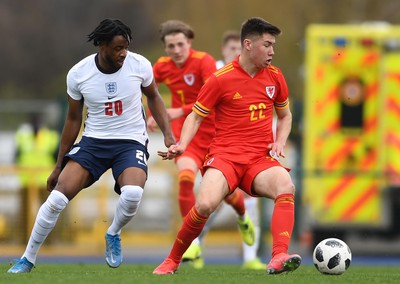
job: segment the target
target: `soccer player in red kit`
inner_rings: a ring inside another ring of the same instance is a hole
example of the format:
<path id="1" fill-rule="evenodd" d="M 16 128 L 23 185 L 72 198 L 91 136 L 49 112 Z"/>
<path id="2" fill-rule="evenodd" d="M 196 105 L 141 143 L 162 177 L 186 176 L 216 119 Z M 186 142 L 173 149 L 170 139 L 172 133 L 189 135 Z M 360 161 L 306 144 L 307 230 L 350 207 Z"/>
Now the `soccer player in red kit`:
<path id="1" fill-rule="evenodd" d="M 176 20 L 170 20 L 161 24 L 160 34 L 167 56 L 160 57 L 153 66 L 153 70 L 156 82 L 166 84 L 170 91 L 172 99 L 171 108 L 166 109 L 171 121 L 171 127 L 176 140 L 179 141 L 183 124 L 187 115 L 191 112 L 199 91 L 211 74 L 216 71 L 216 61 L 212 56 L 205 52 L 194 50 L 191 46 L 194 35 L 193 29 L 184 22 Z M 185 217 L 195 203 L 194 183 L 197 172 L 201 169 L 211 141 L 215 134 L 215 114 L 210 114 L 204 121 L 196 135 L 189 144 L 185 153 L 175 158 L 178 171 L 179 196 L 178 197 L 181 215 Z M 254 226 L 245 210 L 243 193 L 238 189 L 225 199 L 228 204 L 232 205 L 238 216 L 238 223 L 244 242 L 250 245 L 254 244 L 255 237 Z M 201 251 L 200 242 L 197 238 L 182 260 L 195 260 L 201 258 Z M 152 130 L 157 125 L 151 116 L 148 120 L 148 128 Z M 199 260 L 198 269 L 203 266 L 203 259 Z"/>
<path id="2" fill-rule="evenodd" d="M 239 57 L 213 74 L 202 88 L 192 111 L 185 120 L 179 143 L 170 147 L 167 152 L 159 151 L 159 155 L 165 159 L 171 159 L 184 153 L 203 120 L 211 113 L 215 113 L 216 134 L 209 148 L 208 156 L 204 164 L 204 174 L 195 205 L 186 216 L 169 255 L 152 273 L 157 274 L 172 274 L 178 269 L 182 255 L 195 237 L 199 235 L 208 217 L 219 205 L 225 196 L 238 187 L 253 196 L 270 198 L 274 200 L 275 204 L 271 222 L 272 244 L 272 258 L 266 269 L 269 275 L 296 270 L 301 264 L 301 257 L 296 254 L 287 254 L 294 225 L 294 186 L 287 169 L 283 167 L 277 159 L 284 156 L 284 147 L 291 130 L 292 116 L 289 106 L 288 89 L 280 69 L 271 65 L 276 38 L 281 32 L 279 28 L 260 18 L 250 18 L 242 25 L 241 34 L 242 51 Z M 272 121 L 274 109 L 277 115 L 276 136 L 275 140 L 272 131 Z"/>

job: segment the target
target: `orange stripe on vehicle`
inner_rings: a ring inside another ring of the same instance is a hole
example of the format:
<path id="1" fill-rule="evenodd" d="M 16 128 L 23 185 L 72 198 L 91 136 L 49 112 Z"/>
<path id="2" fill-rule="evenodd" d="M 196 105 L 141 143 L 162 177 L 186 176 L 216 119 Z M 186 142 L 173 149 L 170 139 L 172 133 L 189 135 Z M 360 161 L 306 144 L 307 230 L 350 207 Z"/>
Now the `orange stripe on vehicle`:
<path id="1" fill-rule="evenodd" d="M 398 166 L 390 163 L 389 163 L 386 165 L 385 172 L 388 175 L 393 175 L 393 174 L 397 175 L 400 180 L 400 169 L 395 166 Z"/>
<path id="2" fill-rule="evenodd" d="M 366 88 L 365 99 L 369 99 L 375 96 L 377 96 L 379 88 L 378 82 L 376 82 L 369 84 Z"/>
<path id="3" fill-rule="evenodd" d="M 325 199 L 328 206 L 334 203 L 337 197 L 338 198 L 339 197 L 341 193 L 347 189 L 352 183 L 355 179 L 356 176 L 354 175 L 346 175 L 340 180 L 338 184 L 329 190 L 329 193 L 327 194 Z"/>
<path id="4" fill-rule="evenodd" d="M 346 158 L 348 154 L 352 152 L 358 143 L 358 139 L 350 139 L 334 152 L 332 153 L 331 157 L 327 162 L 327 170 L 332 170 L 335 166 L 335 165 Z"/>
<path id="5" fill-rule="evenodd" d="M 340 126 L 340 120 L 338 119 L 334 119 L 336 120 L 332 120 L 330 124 L 327 127 L 329 133 L 333 133 L 339 130 Z"/>
<path id="6" fill-rule="evenodd" d="M 374 117 L 369 117 L 369 118 L 365 120 L 364 124 L 364 128 L 366 132 L 368 132 L 372 130 L 375 130 L 377 127 L 378 119 L 377 121 L 377 116 L 372 116 Z"/>
<path id="7" fill-rule="evenodd" d="M 385 173 L 389 184 L 396 186 L 400 186 L 400 169 L 398 166 L 398 165 L 391 164 L 387 164 L 385 168 Z"/>
<path id="8" fill-rule="evenodd" d="M 399 117 L 400 117 L 400 102 L 399 102 L 392 97 L 391 98 L 387 100 L 386 107 L 386 109 L 394 114 Z M 394 96 L 396 95 L 391 95 Z"/>
<path id="9" fill-rule="evenodd" d="M 371 150 L 364 158 L 360 163 L 360 169 L 362 170 L 366 170 L 368 169 L 376 163 L 377 155 L 376 149 L 371 149 Z"/>
<path id="10" fill-rule="evenodd" d="M 391 73 L 387 74 L 387 76 L 389 79 L 393 79 L 395 81 L 400 84 L 400 74 L 396 72 Z"/>
<path id="11" fill-rule="evenodd" d="M 324 79 L 325 75 L 325 73 L 324 66 L 320 66 L 322 65 L 318 66 L 317 66 L 315 70 L 315 74 L 314 76 L 317 81 L 322 81 Z"/>
<path id="12" fill-rule="evenodd" d="M 334 64 L 339 64 L 341 62 L 345 61 L 348 57 L 348 52 L 343 48 L 339 48 L 335 50 L 333 55 L 332 58 L 332 62 L 336 63 Z"/>
<path id="13" fill-rule="evenodd" d="M 367 67 L 369 65 L 376 64 L 377 61 L 379 57 L 379 53 L 377 52 L 369 52 L 371 53 L 367 53 L 364 57 L 361 64 L 363 65 L 361 66 Z"/>
<path id="14" fill-rule="evenodd" d="M 330 107 L 330 104 L 337 101 L 339 92 L 338 93 L 338 88 L 336 85 L 335 87 L 328 91 L 328 95 L 327 95 L 325 100 L 319 101 L 317 101 L 315 105 L 316 107 L 315 111 L 316 111 L 317 114 L 323 114 L 328 107 Z"/>
<path id="15" fill-rule="evenodd" d="M 345 176 L 340 180 L 338 184 L 329 190 L 329 192 L 326 196 L 326 203 L 328 206 L 334 204 L 339 197 L 342 196 L 343 193 L 351 187 L 356 180 L 357 175 L 350 175 L 350 174 Z M 361 170 L 365 170 L 369 168 L 370 166 L 375 164 L 376 160 L 376 152 L 377 151 L 373 150 L 361 161 Z"/>
<path id="16" fill-rule="evenodd" d="M 392 147 L 399 148 L 400 150 L 400 139 L 399 135 L 397 135 L 393 133 L 387 133 L 387 134 L 385 138 L 385 142 L 390 146 L 394 146 Z"/>
<path id="17" fill-rule="evenodd" d="M 343 213 L 340 217 L 340 220 L 346 221 L 348 220 L 352 220 L 359 209 L 368 201 L 372 198 L 377 196 L 378 192 L 378 186 L 376 185 L 371 185 L 370 187 L 365 190 L 363 190 L 361 195 L 360 195 L 358 199 L 354 200 L 353 204 L 345 211 Z"/>

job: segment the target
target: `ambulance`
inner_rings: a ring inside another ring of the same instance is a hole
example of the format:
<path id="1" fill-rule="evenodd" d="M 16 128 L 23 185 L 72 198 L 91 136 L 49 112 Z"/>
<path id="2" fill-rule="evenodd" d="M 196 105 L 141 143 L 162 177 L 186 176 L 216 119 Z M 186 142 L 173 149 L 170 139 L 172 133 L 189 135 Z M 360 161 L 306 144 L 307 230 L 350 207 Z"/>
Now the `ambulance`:
<path id="1" fill-rule="evenodd" d="M 369 231 L 385 235 L 400 234 L 400 26 L 395 26 L 385 23 L 367 23 L 338 25 L 326 24 L 312 24 L 306 28 L 305 55 L 305 81 L 302 162 L 303 173 L 302 178 L 301 198 L 308 225 L 314 236 L 314 244 L 330 236 L 345 237 L 348 232 Z"/>

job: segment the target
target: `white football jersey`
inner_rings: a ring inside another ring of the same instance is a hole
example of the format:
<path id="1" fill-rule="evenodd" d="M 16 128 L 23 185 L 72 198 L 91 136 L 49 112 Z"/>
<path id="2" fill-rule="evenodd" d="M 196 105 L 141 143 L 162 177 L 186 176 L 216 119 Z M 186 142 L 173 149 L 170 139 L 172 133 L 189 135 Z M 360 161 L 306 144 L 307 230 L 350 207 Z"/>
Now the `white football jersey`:
<path id="1" fill-rule="evenodd" d="M 93 54 L 83 59 L 70 69 L 67 76 L 67 92 L 70 97 L 75 100 L 79 100 L 84 99 L 84 103 L 87 108 L 87 115 L 84 130 L 82 136 L 104 139 L 129 139 L 134 140 L 146 145 L 148 140 L 148 135 L 146 129 L 146 120 L 144 108 L 142 102 L 142 95 L 141 86 L 146 87 L 150 85 L 153 79 L 153 73 L 151 63 L 144 57 L 136 53 L 128 52 L 122 67 L 117 72 L 110 74 L 102 73 L 96 65 L 95 58 L 96 54 Z"/>
<path id="2" fill-rule="evenodd" d="M 225 62 L 222 60 L 218 60 L 216 63 L 216 68 L 219 69 L 223 67 L 224 65 L 225 67 Z"/>

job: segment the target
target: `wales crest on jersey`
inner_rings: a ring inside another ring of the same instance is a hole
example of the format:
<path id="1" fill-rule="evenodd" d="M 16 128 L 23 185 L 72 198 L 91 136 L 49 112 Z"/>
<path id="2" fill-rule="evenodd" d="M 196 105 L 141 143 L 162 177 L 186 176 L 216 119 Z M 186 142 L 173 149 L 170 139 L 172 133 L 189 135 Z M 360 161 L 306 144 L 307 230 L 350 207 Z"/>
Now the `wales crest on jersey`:
<path id="1" fill-rule="evenodd" d="M 275 93 L 275 86 L 266 86 L 266 92 L 268 96 L 268 97 L 272 99 Z"/>
<path id="2" fill-rule="evenodd" d="M 187 85 L 192 86 L 194 84 L 195 78 L 194 74 L 185 74 L 184 76 L 184 80 Z"/>

